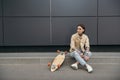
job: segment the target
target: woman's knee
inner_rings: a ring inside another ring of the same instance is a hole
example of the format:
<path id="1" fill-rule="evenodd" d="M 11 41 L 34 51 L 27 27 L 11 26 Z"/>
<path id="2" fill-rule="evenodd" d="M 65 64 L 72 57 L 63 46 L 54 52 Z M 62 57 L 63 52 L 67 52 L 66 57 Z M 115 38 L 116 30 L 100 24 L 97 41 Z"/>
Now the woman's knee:
<path id="1" fill-rule="evenodd" d="M 92 56 L 92 52 L 88 51 L 90 52 L 85 52 L 85 56 L 88 56 L 90 58 Z"/>
<path id="2" fill-rule="evenodd" d="M 75 55 L 73 56 L 80 56 L 80 54 L 79 53 L 75 51 L 73 54 Z"/>
<path id="3" fill-rule="evenodd" d="M 85 52 L 84 55 L 84 59 L 86 62 L 89 61 L 90 57 L 91 59 L 92 53 L 90 51 L 89 52 Z"/>
<path id="4" fill-rule="evenodd" d="M 75 53 L 76 52 L 71 52 L 70 55 L 72 57 L 74 57 Z"/>

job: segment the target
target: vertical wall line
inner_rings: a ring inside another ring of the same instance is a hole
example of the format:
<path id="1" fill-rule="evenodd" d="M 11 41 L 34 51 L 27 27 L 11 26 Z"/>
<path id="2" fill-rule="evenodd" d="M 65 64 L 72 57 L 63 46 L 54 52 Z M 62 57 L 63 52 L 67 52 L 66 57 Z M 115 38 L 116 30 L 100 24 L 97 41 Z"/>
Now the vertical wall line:
<path id="1" fill-rule="evenodd" d="M 51 12 L 51 0 L 50 1 L 50 46 L 52 43 L 52 25 Z"/>
<path id="2" fill-rule="evenodd" d="M 99 34 L 98 36 L 99 32 L 98 34 L 99 29 L 98 31 L 99 21 L 99 15 L 98 17 L 99 9 L 98 11 L 99 7 L 99 0 L 97 0 L 97 45 L 99 45 L 99 39 L 98 41 L 99 37 L 98 38 Z"/>
<path id="3" fill-rule="evenodd" d="M 3 0 L 1 0 L 1 4 L 2 12 L 2 46 L 4 46 L 4 13 L 3 4 Z"/>

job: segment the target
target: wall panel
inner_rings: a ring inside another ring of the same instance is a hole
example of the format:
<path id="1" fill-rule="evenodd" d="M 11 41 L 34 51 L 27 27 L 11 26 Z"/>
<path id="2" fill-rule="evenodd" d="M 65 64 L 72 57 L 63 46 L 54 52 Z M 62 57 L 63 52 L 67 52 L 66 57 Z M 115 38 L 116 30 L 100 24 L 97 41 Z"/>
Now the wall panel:
<path id="1" fill-rule="evenodd" d="M 2 26 L 2 17 L 0 17 L 0 46 L 2 46 L 3 39 L 3 35 Z"/>
<path id="2" fill-rule="evenodd" d="M 100 17 L 99 19 L 98 34 L 98 44 L 101 45 L 120 45 L 120 17 Z"/>
<path id="3" fill-rule="evenodd" d="M 56 17 L 52 18 L 52 31 L 53 35 L 52 33 L 53 41 L 53 45 L 69 45 L 70 43 L 70 39 L 72 34 L 75 33 L 76 33 L 76 29 L 77 29 L 76 25 L 80 23 L 85 24 L 86 28 L 86 33 L 89 37 L 90 39 L 90 43 L 94 45 L 98 44 L 97 43 L 97 18 L 95 17 Z"/>
<path id="4" fill-rule="evenodd" d="M 101 16 L 120 16 L 120 0 L 98 0 L 98 4 L 99 2 L 98 7 L 98 15 Z"/>
<path id="5" fill-rule="evenodd" d="M 6 46 L 11 45 L 9 46 L 16 45 L 20 46 L 23 45 L 21 46 L 26 45 L 49 45 L 50 43 L 50 30 L 49 23 L 50 25 L 49 16 L 48 18 L 46 17 L 47 18 L 31 17 L 33 18 L 29 17 L 6 17 L 5 20 L 4 33 L 5 37 L 4 35 L 5 44 Z"/>
<path id="6" fill-rule="evenodd" d="M 52 2 L 51 6 L 52 14 L 51 12 L 52 16 L 97 16 L 97 0 L 50 0 L 52 1 L 51 4 Z"/>
<path id="7" fill-rule="evenodd" d="M 50 16 L 50 0 L 3 0 L 4 2 L 4 7 L 3 5 L 4 9 L 4 16 Z"/>
<path id="8" fill-rule="evenodd" d="M 0 16 L 2 16 L 2 0 L 0 0 Z"/>

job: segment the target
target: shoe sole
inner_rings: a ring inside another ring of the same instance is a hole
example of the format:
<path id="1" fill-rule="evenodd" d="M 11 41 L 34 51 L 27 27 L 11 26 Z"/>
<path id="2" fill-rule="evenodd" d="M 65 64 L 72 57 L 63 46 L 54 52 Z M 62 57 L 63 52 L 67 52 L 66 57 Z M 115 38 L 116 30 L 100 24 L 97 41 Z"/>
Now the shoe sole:
<path id="1" fill-rule="evenodd" d="M 79 70 L 75 67 L 71 66 L 71 68 L 74 70 Z"/>
<path id="2" fill-rule="evenodd" d="M 88 73 L 92 73 L 94 71 L 92 70 L 93 71 L 88 71 Z"/>

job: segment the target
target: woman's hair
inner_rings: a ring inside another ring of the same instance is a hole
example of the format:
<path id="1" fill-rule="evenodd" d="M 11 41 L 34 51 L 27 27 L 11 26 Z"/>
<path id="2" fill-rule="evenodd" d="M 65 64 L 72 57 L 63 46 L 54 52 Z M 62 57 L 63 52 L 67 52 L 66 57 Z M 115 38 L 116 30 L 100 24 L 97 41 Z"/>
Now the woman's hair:
<path id="1" fill-rule="evenodd" d="M 84 32 L 82 33 L 85 33 L 85 25 L 83 24 L 78 24 L 77 27 L 80 26 L 84 29 Z"/>

